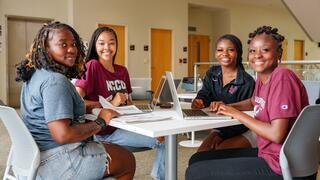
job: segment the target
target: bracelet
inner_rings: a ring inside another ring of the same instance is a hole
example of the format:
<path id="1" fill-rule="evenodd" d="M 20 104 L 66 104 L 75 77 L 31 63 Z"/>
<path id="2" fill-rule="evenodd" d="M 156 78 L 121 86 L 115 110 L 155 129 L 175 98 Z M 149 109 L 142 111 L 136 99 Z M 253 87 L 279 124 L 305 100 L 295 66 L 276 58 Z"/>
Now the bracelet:
<path id="1" fill-rule="evenodd" d="M 101 130 L 105 130 L 107 127 L 107 125 L 104 119 L 98 117 L 94 122 L 101 127 Z"/>

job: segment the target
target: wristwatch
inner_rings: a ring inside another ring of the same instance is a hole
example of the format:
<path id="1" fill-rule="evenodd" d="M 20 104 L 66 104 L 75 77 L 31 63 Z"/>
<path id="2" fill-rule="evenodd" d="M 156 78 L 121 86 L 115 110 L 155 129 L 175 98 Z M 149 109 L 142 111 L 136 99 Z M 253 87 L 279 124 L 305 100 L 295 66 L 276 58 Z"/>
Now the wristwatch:
<path id="1" fill-rule="evenodd" d="M 107 127 L 107 123 L 106 125 L 105 120 L 99 117 L 94 121 L 94 122 L 101 127 L 101 130 L 105 130 Z"/>

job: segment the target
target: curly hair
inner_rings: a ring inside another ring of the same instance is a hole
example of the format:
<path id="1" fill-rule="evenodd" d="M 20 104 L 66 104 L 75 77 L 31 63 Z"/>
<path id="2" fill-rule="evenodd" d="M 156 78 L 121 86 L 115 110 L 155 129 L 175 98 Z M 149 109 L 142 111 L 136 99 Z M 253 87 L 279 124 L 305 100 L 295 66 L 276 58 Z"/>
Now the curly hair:
<path id="1" fill-rule="evenodd" d="M 281 44 L 285 38 L 284 37 L 284 36 L 278 33 L 278 29 L 276 28 L 274 28 L 270 26 L 260 26 L 262 27 L 258 27 L 254 32 L 250 33 L 249 34 L 249 38 L 247 43 L 250 44 L 251 41 L 255 36 L 263 34 L 266 34 L 270 36 L 275 40 L 278 42 L 279 46 L 279 48 L 281 48 L 282 50 Z"/>
<path id="2" fill-rule="evenodd" d="M 218 39 L 216 44 L 217 44 L 221 41 L 223 40 L 227 40 L 231 41 L 234 46 L 235 46 L 237 54 L 236 65 L 238 67 L 239 67 L 244 70 L 244 65 L 243 67 L 242 60 L 243 60 L 242 57 L 243 52 L 241 40 L 237 37 L 234 35 L 230 34 L 226 34 L 222 36 Z"/>
<path id="3" fill-rule="evenodd" d="M 96 29 L 92 35 L 88 48 L 88 52 L 86 57 L 85 60 L 86 62 L 90 62 L 88 61 L 95 59 L 95 60 L 99 60 L 99 57 L 97 53 L 96 47 L 96 43 L 101 33 L 105 32 L 109 32 L 113 34 L 115 38 L 116 44 L 116 51 L 114 56 L 113 57 L 113 63 L 114 63 L 116 56 L 118 48 L 118 40 L 116 32 L 111 28 L 109 27 L 100 27 Z"/>
<path id="4" fill-rule="evenodd" d="M 79 78 L 84 73 L 86 69 L 84 65 L 85 47 L 80 37 L 76 31 L 69 25 L 58 22 L 53 22 L 48 24 L 44 24 L 37 34 L 29 50 L 26 54 L 25 58 L 20 63 L 16 65 L 16 72 L 17 74 L 16 81 L 21 81 L 25 82 L 29 80 L 32 76 L 36 69 L 45 69 L 50 70 L 64 74 L 68 79 L 75 78 Z M 64 66 L 49 58 L 48 54 L 46 51 L 47 44 L 50 33 L 58 29 L 68 31 L 73 35 L 78 52 L 74 66 L 70 67 Z"/>

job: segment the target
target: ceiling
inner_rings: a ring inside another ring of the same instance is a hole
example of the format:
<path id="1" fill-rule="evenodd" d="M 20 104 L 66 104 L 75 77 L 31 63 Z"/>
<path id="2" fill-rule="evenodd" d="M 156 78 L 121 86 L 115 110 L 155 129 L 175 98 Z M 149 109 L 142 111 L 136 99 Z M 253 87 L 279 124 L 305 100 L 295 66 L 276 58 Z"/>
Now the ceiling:
<path id="1" fill-rule="evenodd" d="M 233 5 L 239 5 L 246 6 L 244 5 L 257 6 L 263 7 L 278 8 L 285 8 L 285 6 L 282 0 L 213 0 L 212 3 L 213 6 L 208 7 L 195 4 L 189 4 L 189 7 L 203 10 L 211 11 L 215 11 L 227 8 L 232 4 Z M 214 8 L 215 3 L 215 1 L 217 6 L 215 7 Z"/>
<path id="2" fill-rule="evenodd" d="M 320 11 L 319 13 L 320 4 L 320 0 L 211 0 L 212 4 L 210 7 L 192 4 L 188 4 L 190 8 L 194 8 L 202 10 L 213 11 L 217 11 L 221 10 L 226 9 L 231 6 L 236 6 L 238 5 L 245 6 L 247 5 L 268 8 L 266 7 L 284 9 L 288 9 L 312 41 L 316 42 L 320 42 L 320 30 L 319 32 L 320 27 L 319 23 L 316 23 L 315 17 L 320 17 Z"/>
<path id="3" fill-rule="evenodd" d="M 290 11 L 292 15 L 293 15 L 300 25 L 304 30 L 311 40 L 315 42 L 320 42 L 320 33 L 319 28 L 320 30 L 320 25 L 316 17 L 320 17 L 320 11 L 319 13 L 320 5 L 320 1 L 318 0 L 309 0 L 305 1 L 297 0 L 283 0 L 283 1 L 286 5 Z"/>
<path id="4" fill-rule="evenodd" d="M 226 0 L 237 4 L 248 5 L 252 5 L 266 7 L 280 8 L 284 8 L 284 4 L 283 4 L 282 0 Z"/>

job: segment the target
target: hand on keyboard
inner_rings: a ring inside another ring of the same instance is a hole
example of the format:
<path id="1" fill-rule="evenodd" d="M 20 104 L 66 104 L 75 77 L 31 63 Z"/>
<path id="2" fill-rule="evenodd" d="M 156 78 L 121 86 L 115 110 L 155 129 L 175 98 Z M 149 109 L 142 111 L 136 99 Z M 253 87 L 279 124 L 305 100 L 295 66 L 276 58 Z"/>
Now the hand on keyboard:
<path id="1" fill-rule="evenodd" d="M 209 110 L 213 112 L 217 112 L 219 108 L 220 105 L 225 103 L 221 102 L 223 101 L 212 101 L 209 107 Z"/>

